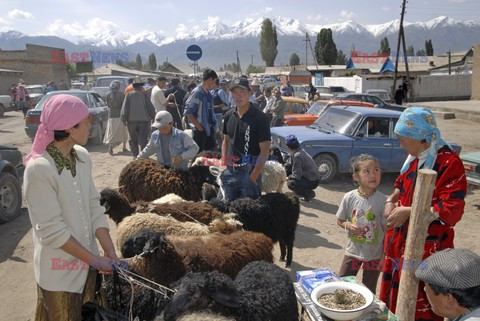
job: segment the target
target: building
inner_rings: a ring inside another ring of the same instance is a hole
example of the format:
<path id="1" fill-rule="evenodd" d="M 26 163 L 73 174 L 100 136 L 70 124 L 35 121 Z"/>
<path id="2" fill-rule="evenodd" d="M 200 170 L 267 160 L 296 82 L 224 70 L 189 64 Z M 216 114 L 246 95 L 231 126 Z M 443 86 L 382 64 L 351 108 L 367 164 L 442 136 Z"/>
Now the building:
<path id="1" fill-rule="evenodd" d="M 133 77 L 138 76 L 144 80 L 148 78 L 155 78 L 157 75 L 151 72 L 148 72 L 131 69 L 113 63 L 109 63 L 102 66 L 98 68 L 93 69 L 93 71 L 84 73 L 78 74 L 78 76 L 83 77 L 87 77 L 89 82 L 94 81 L 99 77 L 104 76 L 122 76 Z"/>
<path id="2" fill-rule="evenodd" d="M 37 45 L 30 44 L 26 44 L 26 50 L 0 50 L 0 69 L 6 69 L 12 71 L 22 71 L 22 78 L 26 83 L 27 85 L 34 84 L 44 84 L 50 81 L 58 83 L 63 79 L 67 84 L 69 82 L 66 63 L 60 63 L 54 62 L 53 56 L 53 52 L 65 53 L 64 49 Z M 1 89 L 3 93 L 3 80 Z M 18 82 L 19 78 L 15 80 Z"/>
<path id="3" fill-rule="evenodd" d="M 5 95 L 10 94 L 9 90 L 12 84 L 17 84 L 22 77 L 23 80 L 23 71 L 10 70 L 6 69 L 0 69 L 0 95 Z"/>

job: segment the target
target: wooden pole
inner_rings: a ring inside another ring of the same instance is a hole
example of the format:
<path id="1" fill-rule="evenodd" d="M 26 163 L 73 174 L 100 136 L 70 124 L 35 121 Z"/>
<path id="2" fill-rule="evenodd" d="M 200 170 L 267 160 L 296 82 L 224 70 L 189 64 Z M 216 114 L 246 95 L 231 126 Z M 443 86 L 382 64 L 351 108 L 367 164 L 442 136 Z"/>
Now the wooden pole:
<path id="1" fill-rule="evenodd" d="M 438 218 L 438 214 L 435 215 L 430 211 L 433 192 L 437 175 L 436 171 L 428 169 L 419 170 L 415 188 L 411 214 L 409 220 L 409 224 L 403 264 L 401 273 L 397 303 L 396 314 L 400 321 L 405 321 L 414 320 L 419 283 L 414 274 L 415 270 L 421 263 L 424 252 L 424 244 L 427 237 L 429 224 L 434 220 Z"/>

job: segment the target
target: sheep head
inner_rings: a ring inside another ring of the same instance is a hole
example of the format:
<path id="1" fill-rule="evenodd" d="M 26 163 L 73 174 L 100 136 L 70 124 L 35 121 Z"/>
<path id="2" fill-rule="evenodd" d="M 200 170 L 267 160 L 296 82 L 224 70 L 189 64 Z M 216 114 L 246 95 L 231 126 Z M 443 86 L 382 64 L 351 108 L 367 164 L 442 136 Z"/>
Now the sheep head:
<path id="1" fill-rule="evenodd" d="M 230 234 L 236 231 L 242 230 L 243 228 L 243 224 L 238 220 L 237 219 L 237 214 L 233 213 L 227 213 L 221 218 L 216 219 L 211 222 L 213 223 L 210 223 L 209 228 L 210 233 L 218 232 L 222 234 Z"/>
<path id="2" fill-rule="evenodd" d="M 117 225 L 124 219 L 122 218 L 129 216 L 135 212 L 135 208 L 132 207 L 126 197 L 115 190 L 108 188 L 104 188 L 100 193 L 100 204 L 105 207 L 106 211 L 105 212 Z"/>
<path id="3" fill-rule="evenodd" d="M 212 272 L 194 273 L 190 272 L 181 279 L 172 285 L 177 291 L 172 298 L 170 302 L 164 310 L 164 321 L 173 321 L 186 312 L 205 309 L 213 303 L 217 303 L 221 306 L 227 308 L 239 308 L 239 295 L 231 278 L 224 274 L 217 271 Z"/>

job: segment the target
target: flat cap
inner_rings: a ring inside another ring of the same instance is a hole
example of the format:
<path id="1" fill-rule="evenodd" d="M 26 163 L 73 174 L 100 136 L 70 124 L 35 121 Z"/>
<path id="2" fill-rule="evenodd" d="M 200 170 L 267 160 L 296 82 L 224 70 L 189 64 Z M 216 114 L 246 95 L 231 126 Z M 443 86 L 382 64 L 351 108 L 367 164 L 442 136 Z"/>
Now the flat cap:
<path id="1" fill-rule="evenodd" d="M 447 288 L 458 289 L 463 289 L 480 286 L 480 256 L 466 249 L 447 249 L 433 254 L 425 260 L 425 264 L 423 264 L 414 272 L 417 278 L 427 283 Z"/>

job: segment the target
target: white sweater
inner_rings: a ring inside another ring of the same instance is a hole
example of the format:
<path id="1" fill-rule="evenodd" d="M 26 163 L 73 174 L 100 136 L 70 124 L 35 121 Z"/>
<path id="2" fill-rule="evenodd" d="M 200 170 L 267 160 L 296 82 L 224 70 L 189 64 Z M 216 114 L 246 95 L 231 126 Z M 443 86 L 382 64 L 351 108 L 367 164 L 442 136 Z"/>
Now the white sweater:
<path id="1" fill-rule="evenodd" d="M 86 280 L 89 267 L 61 249 L 71 235 L 83 246 L 96 255 L 99 253 L 95 237 L 95 231 L 99 228 L 109 228 L 104 214 L 105 210 L 100 204 L 99 195 L 95 188 L 92 176 L 91 159 L 86 149 L 77 145 L 75 149 L 80 160 L 76 162 L 76 177 L 72 176 L 70 171 L 64 168 L 59 176 L 53 159 L 46 151 L 43 156 L 30 160 L 26 168 L 24 180 L 24 192 L 33 229 L 35 279 L 40 287 L 49 291 L 64 291 L 82 293 Z"/>

